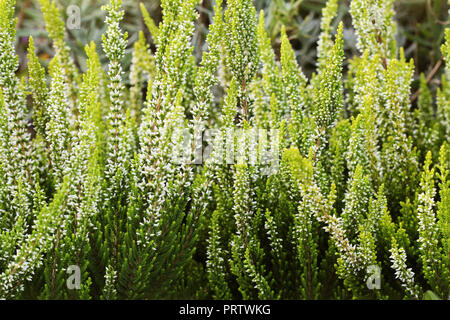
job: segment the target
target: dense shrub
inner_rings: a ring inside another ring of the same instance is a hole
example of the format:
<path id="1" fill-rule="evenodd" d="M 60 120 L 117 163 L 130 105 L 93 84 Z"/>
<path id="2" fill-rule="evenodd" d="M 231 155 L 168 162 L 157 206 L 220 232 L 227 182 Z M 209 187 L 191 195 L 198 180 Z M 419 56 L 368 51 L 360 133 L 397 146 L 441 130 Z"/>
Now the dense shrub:
<path id="1" fill-rule="evenodd" d="M 321 33 L 317 46 L 317 70 L 309 80 L 300 68 L 284 27 L 281 31 L 279 60 L 267 33 L 264 14 L 258 16 L 251 0 L 217 1 L 201 61 L 195 60 L 192 41 L 200 0 L 161 0 L 163 20 L 157 27 L 143 7 L 143 15 L 157 49 L 153 55 L 142 32 L 135 43 L 128 86 L 124 78 L 123 61 L 128 39 L 120 25 L 124 15 L 121 0 L 113 0 L 105 7 L 107 28 L 101 41 L 108 64 L 103 68 L 94 42 L 86 46 L 87 70 L 84 74 L 73 64 L 73 57 L 65 41 L 65 27 L 59 8 L 50 0 L 39 0 L 55 53 L 47 71 L 40 63 L 31 37 L 28 50 L 28 77 L 17 77 L 18 59 L 15 52 L 14 0 L 0 0 L 0 297 L 52 299 L 149 299 L 168 298 L 263 299 L 422 299 L 428 290 L 444 300 L 449 296 L 450 149 L 448 143 L 450 131 L 450 32 L 446 29 L 446 41 L 441 50 L 447 67 L 435 98 L 422 76 L 417 107 L 412 107 L 410 87 L 415 66 L 396 45 L 393 0 L 353 0 L 350 8 L 359 54 L 348 60 L 348 71 L 344 77 L 343 24 L 333 29 L 339 1 L 329 0 L 323 11 Z"/>

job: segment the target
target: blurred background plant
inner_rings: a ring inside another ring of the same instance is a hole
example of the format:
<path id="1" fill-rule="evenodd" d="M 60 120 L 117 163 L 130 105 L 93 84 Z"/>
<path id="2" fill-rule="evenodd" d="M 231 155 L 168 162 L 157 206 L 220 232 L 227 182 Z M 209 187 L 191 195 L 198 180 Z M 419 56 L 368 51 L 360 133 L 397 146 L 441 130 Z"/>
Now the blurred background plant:
<path id="1" fill-rule="evenodd" d="M 442 62 L 440 49 L 444 36 L 444 31 L 449 25 L 449 0 L 396 0 L 395 5 L 398 28 L 397 40 L 399 45 L 404 46 L 406 58 L 414 58 L 415 68 L 415 80 L 413 84 L 413 93 L 418 89 L 420 73 L 424 73 L 430 85 L 432 94 L 440 83 L 441 66 Z M 299 64 L 307 76 L 311 76 L 316 64 L 316 45 L 320 31 L 321 10 L 325 5 L 326 0 L 254 0 L 256 10 L 264 10 L 267 30 L 277 53 L 280 46 L 280 32 L 283 24 L 295 51 Z M 66 10 L 71 4 L 80 7 L 81 21 L 80 29 L 67 29 L 67 39 L 77 66 L 84 70 L 85 66 L 84 46 L 91 40 L 95 41 L 99 47 L 101 40 L 101 34 L 105 31 L 104 15 L 100 8 L 107 1 L 79 0 L 57 0 L 56 2 L 64 15 L 64 20 L 68 18 Z M 28 38 L 31 34 L 36 40 L 36 47 L 43 64 L 47 65 L 53 53 L 44 26 L 44 22 L 38 0 L 18 0 L 18 22 L 18 51 L 21 58 L 21 73 L 26 68 L 25 63 L 26 49 L 28 45 Z M 125 16 L 123 27 L 129 34 L 129 43 L 134 43 L 137 38 L 139 30 L 143 30 L 150 40 L 150 35 L 144 24 L 137 0 L 124 0 Z M 338 21 L 344 21 L 344 47 L 348 57 L 357 54 L 355 34 L 352 27 L 349 12 L 350 0 L 340 0 L 338 16 L 332 28 L 336 29 Z M 200 58 L 209 24 L 212 19 L 215 0 L 204 0 L 199 7 L 200 16 L 194 41 L 196 50 L 195 55 Z M 150 15 L 158 25 L 161 18 L 160 0 L 142 0 Z M 128 73 L 131 60 L 131 49 L 129 45 L 124 63 L 124 70 Z M 106 62 L 104 54 L 100 52 L 101 61 Z M 414 93 L 412 99 L 415 100 Z"/>
<path id="2" fill-rule="evenodd" d="M 93 40 L 100 49 L 102 35 L 106 29 L 105 20 L 105 14 L 101 7 L 109 2 L 105 0 L 98 1 L 90 0 L 57 0 L 55 2 L 63 15 L 63 18 L 66 22 L 70 18 L 67 9 L 72 5 L 77 6 L 80 10 L 80 29 L 66 28 L 67 34 L 67 42 L 72 52 L 72 56 L 76 65 L 84 71 L 86 67 L 86 58 L 84 46 Z M 35 40 L 38 55 L 41 59 L 41 63 L 46 67 L 53 55 L 53 51 L 45 28 L 45 24 L 38 0 L 17 0 L 17 6 L 18 27 L 17 35 L 20 40 L 18 44 L 18 51 L 20 58 L 22 72 L 25 67 L 24 63 L 26 60 L 26 49 L 28 46 L 28 37 L 33 36 Z M 123 5 L 126 15 L 121 26 L 129 35 L 129 44 L 136 42 L 140 29 L 146 32 L 139 6 L 139 2 L 134 0 L 124 0 Z M 151 16 L 158 22 L 161 18 L 160 1 L 158 0 L 143 1 Z M 124 69 L 128 72 L 131 62 L 133 46 L 129 45 L 126 51 L 126 55 L 124 61 Z M 100 58 L 102 63 L 106 63 L 107 59 L 103 51 L 99 50 Z"/>

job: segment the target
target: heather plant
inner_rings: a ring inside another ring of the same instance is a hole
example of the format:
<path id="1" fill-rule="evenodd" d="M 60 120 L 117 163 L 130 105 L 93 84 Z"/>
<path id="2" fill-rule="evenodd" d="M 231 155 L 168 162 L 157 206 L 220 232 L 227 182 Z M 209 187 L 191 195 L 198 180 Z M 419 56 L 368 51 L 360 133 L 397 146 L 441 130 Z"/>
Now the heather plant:
<path id="1" fill-rule="evenodd" d="M 216 1 L 204 51 L 198 60 L 193 43 L 201 0 L 161 0 L 163 21 L 157 26 L 143 5 L 139 6 L 147 29 L 140 32 L 134 43 L 130 70 L 124 69 L 129 38 L 123 27 L 124 11 L 122 0 L 112 0 L 104 6 L 105 28 L 100 49 L 92 42 L 85 45 L 86 71 L 78 70 L 66 41 L 65 24 L 59 7 L 51 0 L 39 1 L 55 53 L 47 69 L 39 62 L 33 37 L 29 39 L 27 77 L 16 76 L 19 64 L 15 49 L 15 0 L 0 0 L 0 297 L 10 299 L 173 299 L 188 298 L 243 299 L 421 299 L 430 296 L 446 299 L 449 295 L 449 231 L 450 209 L 449 204 L 450 30 L 441 49 L 445 67 L 439 89 L 434 95 L 424 75 L 421 79 L 417 106 L 412 105 L 411 88 L 415 65 L 396 44 L 393 0 L 351 1 L 351 13 L 359 54 L 348 58 L 344 51 L 344 24 L 338 21 L 339 1 L 329 0 L 323 10 L 315 72 L 309 78 L 301 68 L 286 28 L 281 28 L 279 53 L 275 51 L 263 10 L 258 14 L 251 0 Z M 104 55 L 108 62 L 102 66 L 100 55 Z"/>

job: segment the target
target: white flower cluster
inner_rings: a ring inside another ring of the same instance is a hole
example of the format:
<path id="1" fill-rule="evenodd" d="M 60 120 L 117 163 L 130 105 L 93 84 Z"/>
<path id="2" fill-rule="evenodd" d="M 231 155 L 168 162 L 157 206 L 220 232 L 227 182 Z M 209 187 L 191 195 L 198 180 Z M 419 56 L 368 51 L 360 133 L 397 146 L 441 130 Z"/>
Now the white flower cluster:
<path id="1" fill-rule="evenodd" d="M 431 154 L 428 152 L 425 164 L 420 187 L 422 191 L 418 196 L 418 201 L 417 214 L 418 220 L 419 244 L 419 248 L 422 253 L 422 260 L 425 277 L 433 279 L 436 271 L 439 267 L 440 259 L 439 236 L 440 233 L 435 213 L 434 211 L 435 203 L 434 199 L 436 192 L 434 184 L 434 169 L 430 169 L 431 159 Z"/>
<path id="2" fill-rule="evenodd" d="M 396 27 L 392 19 L 394 13 L 393 8 L 394 0 L 352 0 L 351 2 L 350 11 L 355 29 L 358 36 L 357 42 L 357 46 L 361 53 L 365 52 L 367 49 L 370 53 L 370 55 L 376 54 L 380 54 L 380 56 L 388 58 L 392 56 L 395 45 L 394 38 L 396 30 Z"/>
<path id="3" fill-rule="evenodd" d="M 123 183 L 122 179 L 118 178 L 118 175 L 123 175 L 126 171 L 126 166 L 130 161 L 131 156 L 130 148 L 132 148 L 130 137 L 130 133 L 126 125 L 123 110 L 123 96 L 125 89 L 122 79 L 122 70 L 121 63 L 127 43 L 127 33 L 123 34 L 120 28 L 119 24 L 124 15 L 124 11 L 120 9 L 122 4 L 122 0 L 114 0 L 107 6 L 102 7 L 108 14 L 106 18 L 107 30 L 102 38 L 103 42 L 103 48 L 109 60 L 109 68 L 108 72 L 109 80 L 108 84 L 110 105 L 107 115 L 108 126 L 107 145 L 106 174 L 106 178 L 110 185 L 108 191 L 105 195 L 105 200 L 116 197 Z"/>
<path id="4" fill-rule="evenodd" d="M 57 188 L 62 183 L 65 172 L 64 171 L 68 164 L 69 158 L 69 151 L 73 143 L 72 131 L 73 125 L 70 120 L 70 107 L 68 101 L 68 87 L 62 66 L 58 55 L 51 62 L 50 74 L 52 79 L 48 102 L 49 114 L 49 121 L 47 124 L 47 128 L 51 163 Z"/>
<path id="5" fill-rule="evenodd" d="M 392 263 L 392 267 L 395 271 L 396 278 L 400 280 L 402 285 L 411 297 L 419 298 L 419 291 L 417 287 L 414 282 L 414 273 L 411 268 L 407 268 L 406 261 L 406 253 L 403 247 L 400 247 L 399 248 L 394 238 L 392 247 L 389 252 L 391 253 L 390 258 Z"/>
<path id="6" fill-rule="evenodd" d="M 13 226 L 19 215 L 27 216 L 32 209 L 32 202 L 35 178 L 36 163 L 32 156 L 34 150 L 31 143 L 31 139 L 26 118 L 28 112 L 25 97 L 25 81 L 19 81 L 15 73 L 19 65 L 18 58 L 15 52 L 15 24 L 14 15 L 15 1 L 9 0 L 0 1 L 0 122 L 0 170 L 1 174 L 0 181 L 0 196 L 2 203 L 0 210 L 0 226 L 8 230 Z"/>

